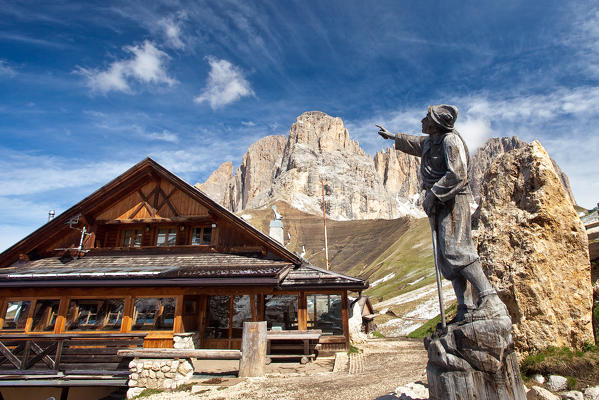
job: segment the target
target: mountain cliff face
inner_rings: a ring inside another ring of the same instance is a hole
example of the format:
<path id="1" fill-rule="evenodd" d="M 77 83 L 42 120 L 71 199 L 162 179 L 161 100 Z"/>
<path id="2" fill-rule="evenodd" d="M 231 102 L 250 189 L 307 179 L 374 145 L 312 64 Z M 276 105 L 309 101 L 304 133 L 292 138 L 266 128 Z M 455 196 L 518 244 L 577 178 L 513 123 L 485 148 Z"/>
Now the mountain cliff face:
<path id="1" fill-rule="evenodd" d="M 414 195 L 418 193 L 418 161 L 416 157 L 402 155 L 390 150 L 377 154 L 374 159 L 363 151 L 357 142 L 350 139 L 348 130 L 344 126 L 342 120 L 317 111 L 301 114 L 290 128 L 289 136 L 268 136 L 251 145 L 240 166 L 232 176 L 226 174 L 231 170 L 228 163 L 223 164 L 204 183 L 195 185 L 229 209 L 236 212 L 246 209 L 262 207 L 275 201 L 285 201 L 300 210 L 311 213 L 321 213 L 323 182 L 326 199 L 327 216 L 335 220 L 366 219 L 392 219 L 407 215 L 422 217 L 423 213 L 415 203 Z"/>
<path id="2" fill-rule="evenodd" d="M 299 210 L 314 214 L 322 213 L 322 180 L 325 190 L 327 214 L 330 218 L 338 220 L 373 219 L 391 219 L 403 216 L 423 217 L 424 213 L 419 206 L 420 179 L 419 174 L 420 158 L 397 152 L 391 146 L 375 154 L 374 158 L 364 152 L 357 141 L 352 140 L 342 120 L 317 111 L 311 111 L 300 115 L 290 129 L 288 135 L 267 136 L 252 144 L 244 156 L 241 165 L 233 172 L 232 162 L 225 162 L 203 183 L 195 184 L 198 188 L 233 212 L 263 207 L 276 201 L 284 201 Z M 516 137 L 491 139 L 472 156 L 470 173 L 473 195 L 478 202 L 481 183 L 485 172 L 497 156 L 528 144 Z M 573 198 L 567 177 L 554 162 L 554 167 L 571 199 Z"/>

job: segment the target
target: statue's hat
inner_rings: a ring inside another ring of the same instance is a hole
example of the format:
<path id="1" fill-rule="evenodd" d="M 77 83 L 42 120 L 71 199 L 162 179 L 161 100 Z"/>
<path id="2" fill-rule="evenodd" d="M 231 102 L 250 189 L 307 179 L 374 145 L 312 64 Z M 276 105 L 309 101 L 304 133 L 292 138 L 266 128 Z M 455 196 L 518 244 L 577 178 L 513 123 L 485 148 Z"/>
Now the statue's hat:
<path id="1" fill-rule="evenodd" d="M 458 113 L 458 107 L 451 105 L 440 104 L 442 105 L 434 105 L 428 107 L 428 112 L 432 120 L 437 124 L 442 127 L 446 129 L 453 130 L 455 121 L 457 119 Z"/>

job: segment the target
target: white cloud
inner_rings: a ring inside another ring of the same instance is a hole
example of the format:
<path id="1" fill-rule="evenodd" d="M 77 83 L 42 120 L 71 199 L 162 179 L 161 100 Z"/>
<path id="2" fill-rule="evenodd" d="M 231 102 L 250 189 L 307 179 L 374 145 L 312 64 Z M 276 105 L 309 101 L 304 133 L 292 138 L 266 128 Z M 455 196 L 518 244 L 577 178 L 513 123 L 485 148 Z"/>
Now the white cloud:
<path id="1" fill-rule="evenodd" d="M 256 124 L 252 121 L 242 121 L 241 124 L 246 127 L 254 127 Z"/>
<path id="2" fill-rule="evenodd" d="M 179 141 L 179 137 L 175 134 L 166 130 L 162 130 L 162 132 L 152 132 L 144 134 L 143 136 L 147 138 L 147 139 L 154 140 L 164 141 L 174 143 L 178 143 Z"/>
<path id="3" fill-rule="evenodd" d="M 470 151 L 473 152 L 484 144 L 493 134 L 490 121 L 484 118 L 478 118 L 466 117 L 462 123 L 456 124 L 456 128 L 460 133 L 466 142 Z"/>
<path id="4" fill-rule="evenodd" d="M 0 60 L 0 77 L 4 76 L 11 77 L 15 76 L 16 74 L 15 70 L 11 67 L 10 67 L 6 61 L 2 60 Z"/>
<path id="5" fill-rule="evenodd" d="M 178 82 L 167 75 L 166 67 L 169 57 L 166 53 L 159 49 L 150 41 L 145 41 L 142 45 L 126 46 L 124 49 L 130 53 L 132 53 L 132 57 L 111 63 L 106 70 L 79 68 L 77 71 L 87 77 L 87 84 L 92 90 L 104 93 L 112 91 L 131 92 L 131 83 L 134 81 L 147 84 L 164 84 L 171 86 Z"/>
<path id="6" fill-rule="evenodd" d="M 185 44 L 182 38 L 182 30 L 183 20 L 187 19 L 187 14 L 184 12 L 180 12 L 175 16 L 171 16 L 160 19 L 157 23 L 162 30 L 162 31 L 166 45 L 177 49 L 181 49 L 185 48 Z"/>
<path id="7" fill-rule="evenodd" d="M 241 69 L 235 66 L 226 60 L 212 57 L 207 57 L 211 68 L 204 91 L 193 100 L 198 103 L 209 102 L 211 109 L 216 109 L 236 101 L 243 97 L 254 95 L 249 83 L 245 78 Z"/>

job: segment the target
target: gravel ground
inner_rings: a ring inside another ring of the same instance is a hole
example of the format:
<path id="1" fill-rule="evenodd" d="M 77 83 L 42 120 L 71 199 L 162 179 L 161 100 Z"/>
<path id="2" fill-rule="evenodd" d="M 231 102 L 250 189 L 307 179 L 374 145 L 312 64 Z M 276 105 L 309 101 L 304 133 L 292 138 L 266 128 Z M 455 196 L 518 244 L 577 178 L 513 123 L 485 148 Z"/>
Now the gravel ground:
<path id="1" fill-rule="evenodd" d="M 287 400 L 347 399 L 354 400 L 372 400 L 385 396 L 385 400 L 398 397 L 385 395 L 391 393 L 399 386 L 418 381 L 426 382 L 426 368 L 427 356 L 421 341 L 402 339 L 375 339 L 356 346 L 364 351 L 360 356 L 349 357 L 347 367 L 338 372 L 332 372 L 333 363 L 331 359 L 318 360 L 312 365 L 305 366 L 284 364 L 276 371 L 271 367 L 266 377 L 232 381 L 228 384 L 239 382 L 229 386 L 225 384 L 196 387 L 199 393 L 183 392 L 175 392 L 156 394 L 143 399 L 148 400 L 185 400 L 189 399 L 234 400 L 268 399 Z"/>

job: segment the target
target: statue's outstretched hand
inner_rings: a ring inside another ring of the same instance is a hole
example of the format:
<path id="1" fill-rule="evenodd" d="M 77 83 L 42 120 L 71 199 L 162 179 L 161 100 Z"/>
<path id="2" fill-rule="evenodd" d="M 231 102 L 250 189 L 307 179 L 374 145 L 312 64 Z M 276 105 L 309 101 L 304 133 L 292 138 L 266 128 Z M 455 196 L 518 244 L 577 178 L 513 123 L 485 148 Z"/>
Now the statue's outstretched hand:
<path id="1" fill-rule="evenodd" d="M 392 133 L 382 126 L 377 124 L 376 126 L 379 128 L 378 134 L 385 139 L 395 139 L 395 134 Z"/>

